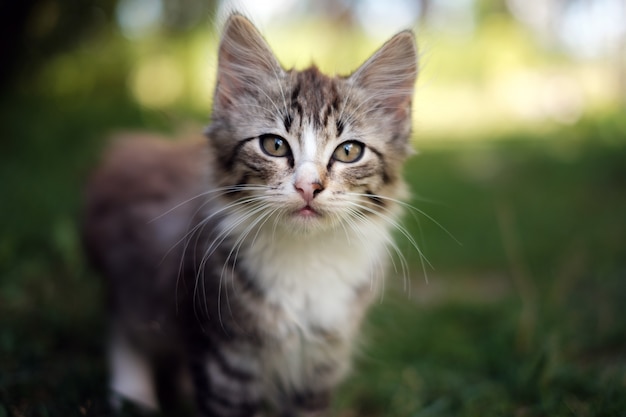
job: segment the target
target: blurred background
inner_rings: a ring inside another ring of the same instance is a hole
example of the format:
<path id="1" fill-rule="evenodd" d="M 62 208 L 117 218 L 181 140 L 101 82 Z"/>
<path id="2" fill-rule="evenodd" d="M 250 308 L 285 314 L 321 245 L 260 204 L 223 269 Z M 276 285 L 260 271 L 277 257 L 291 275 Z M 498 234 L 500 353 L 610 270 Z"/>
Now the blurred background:
<path id="1" fill-rule="evenodd" d="M 414 145 L 418 153 L 405 167 L 416 210 L 407 214 L 404 226 L 421 247 L 425 261 L 400 233 L 397 239 L 409 264 L 408 274 L 399 266 L 386 282 L 387 294 L 371 313 L 354 372 L 335 400 L 333 416 L 623 416 L 626 411 L 626 128 L 626 3 L 622 0 L 266 0 L 235 3 L 205 0 L 25 0 L 0 3 L 0 376 L 0 416 L 106 415 L 105 320 L 102 303 L 102 285 L 85 261 L 79 238 L 81 188 L 111 132 L 125 128 L 171 132 L 200 128 L 209 123 L 219 24 L 231 9 L 241 10 L 255 21 L 285 67 L 303 68 L 314 62 L 327 73 L 349 74 L 393 33 L 411 27 L 418 36 L 421 69 L 414 102 Z"/>

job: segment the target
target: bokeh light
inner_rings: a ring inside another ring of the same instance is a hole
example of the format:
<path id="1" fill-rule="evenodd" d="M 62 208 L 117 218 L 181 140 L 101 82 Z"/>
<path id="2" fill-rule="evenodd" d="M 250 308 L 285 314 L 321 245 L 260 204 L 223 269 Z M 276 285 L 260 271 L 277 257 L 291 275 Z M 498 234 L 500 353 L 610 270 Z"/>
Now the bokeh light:
<path id="1" fill-rule="evenodd" d="M 184 88 L 184 80 L 182 71 L 177 61 L 171 57 L 164 55 L 153 57 L 141 63 L 130 76 L 129 84 L 134 97 L 141 105 L 151 108 L 162 108 L 173 105 L 181 98 Z"/>
<path id="2" fill-rule="evenodd" d="M 162 0 L 120 0 L 117 5 L 116 10 L 116 16 L 118 24 L 123 34 L 131 39 L 136 39 L 148 33 L 157 29 L 163 18 L 163 4 Z"/>

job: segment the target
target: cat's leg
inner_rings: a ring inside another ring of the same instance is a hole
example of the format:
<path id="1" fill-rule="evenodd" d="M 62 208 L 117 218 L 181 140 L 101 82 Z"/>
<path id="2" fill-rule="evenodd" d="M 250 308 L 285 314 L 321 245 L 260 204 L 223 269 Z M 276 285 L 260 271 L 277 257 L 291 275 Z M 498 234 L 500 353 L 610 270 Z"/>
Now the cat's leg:
<path id="1" fill-rule="evenodd" d="M 235 350 L 231 350 L 227 347 L 221 347 L 224 353 L 215 351 L 195 357 L 191 362 L 190 369 L 196 395 L 196 403 L 199 415 L 203 417 L 255 417 L 259 415 L 262 387 L 258 373 L 257 362 L 246 356 L 238 355 Z"/>
<path id="2" fill-rule="evenodd" d="M 158 410 L 158 403 L 154 383 L 154 378 L 150 360 L 133 348 L 123 336 L 114 332 L 111 338 L 109 349 L 109 360 L 111 376 L 110 386 L 111 392 L 111 405 L 115 411 L 120 411 L 124 400 L 129 400 L 143 408 L 151 410 Z"/>

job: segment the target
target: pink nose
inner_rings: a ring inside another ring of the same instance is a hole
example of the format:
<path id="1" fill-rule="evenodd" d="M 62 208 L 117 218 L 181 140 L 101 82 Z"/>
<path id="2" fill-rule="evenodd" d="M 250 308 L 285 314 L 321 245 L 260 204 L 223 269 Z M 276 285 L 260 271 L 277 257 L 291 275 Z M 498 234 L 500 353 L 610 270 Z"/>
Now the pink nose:
<path id="1" fill-rule="evenodd" d="M 309 203 L 324 189 L 322 185 L 319 181 L 311 182 L 301 181 L 297 181 L 294 185 L 295 188 L 305 201 Z"/>

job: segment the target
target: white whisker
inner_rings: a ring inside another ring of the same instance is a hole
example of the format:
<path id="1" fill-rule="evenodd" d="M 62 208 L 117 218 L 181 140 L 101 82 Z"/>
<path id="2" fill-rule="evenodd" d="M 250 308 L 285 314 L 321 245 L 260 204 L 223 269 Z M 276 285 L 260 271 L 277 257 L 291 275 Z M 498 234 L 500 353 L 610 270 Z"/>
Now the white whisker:
<path id="1" fill-rule="evenodd" d="M 375 210 L 362 203 L 350 201 L 349 204 L 365 212 L 373 215 L 383 220 L 402 235 L 411 245 L 415 249 L 419 256 L 425 279 L 428 283 L 428 275 L 426 269 L 426 264 L 433 269 L 432 265 L 427 258 L 407 229 L 403 226 L 394 218 L 387 215 L 380 211 Z M 403 257 L 399 248 L 395 242 L 389 242 L 392 247 L 399 257 Z M 383 210 L 389 212 L 388 208 Z"/>
<path id="2" fill-rule="evenodd" d="M 384 240 L 386 243 L 385 250 L 396 274 L 401 272 L 403 279 L 404 290 L 410 289 L 409 270 L 408 264 L 404 255 L 392 238 L 386 236 Z M 364 223 L 372 222 L 373 220 L 353 207 L 350 211 L 353 217 Z M 399 270 L 393 255 L 390 251 L 390 246 L 400 261 L 400 270 Z M 381 298 L 384 294 L 384 289 L 381 293 Z M 384 272 L 380 275 L 385 276 Z M 357 224 L 355 227 L 360 228 Z M 383 286 L 384 284 L 384 277 L 383 279 Z"/>
<path id="3" fill-rule="evenodd" d="M 422 210 L 412 205 L 401 200 L 397 199 L 376 194 L 376 195 L 367 194 L 363 193 L 357 193 L 351 192 L 346 194 L 349 195 L 364 197 L 374 197 L 381 200 L 390 201 L 399 205 L 409 210 L 414 219 L 419 220 L 415 215 L 416 214 L 422 215 L 438 227 L 444 232 L 459 245 L 463 244 L 447 229 L 431 216 Z M 425 199 L 420 199 L 420 201 L 433 202 L 429 200 Z"/>
<path id="4" fill-rule="evenodd" d="M 231 258 L 233 259 L 233 263 L 231 267 L 231 277 L 233 276 L 239 256 L 239 253 L 241 246 L 247 237 L 257 226 L 262 227 L 262 226 L 273 212 L 267 212 L 267 207 L 263 204 L 257 204 L 254 208 L 247 213 L 244 221 L 253 216 L 253 221 L 248 225 L 233 244 L 222 266 L 222 269 L 220 275 L 220 281 L 218 293 L 218 312 L 220 323 L 223 327 L 223 323 L 221 313 L 221 306 L 220 302 L 222 285 L 227 266 Z M 227 300 L 227 305 L 230 312 L 230 304 L 228 298 L 228 286 L 224 286 Z M 262 215 L 255 217 L 259 212 Z M 233 283 L 231 278 L 231 280 L 231 286 Z"/>

